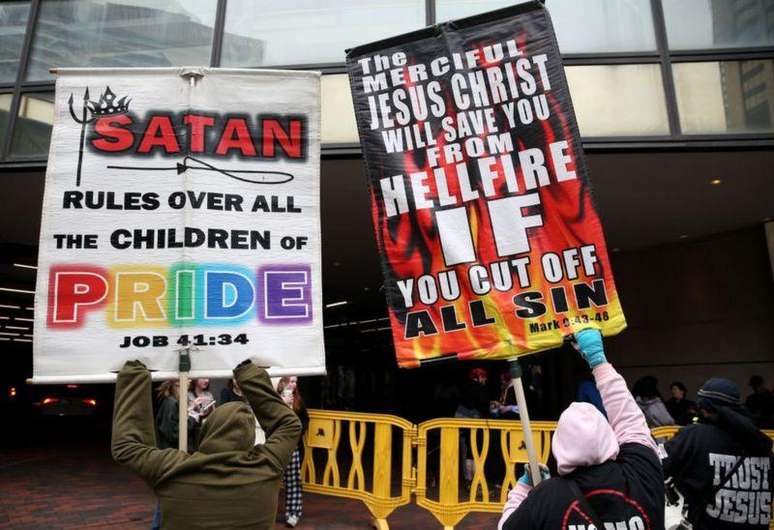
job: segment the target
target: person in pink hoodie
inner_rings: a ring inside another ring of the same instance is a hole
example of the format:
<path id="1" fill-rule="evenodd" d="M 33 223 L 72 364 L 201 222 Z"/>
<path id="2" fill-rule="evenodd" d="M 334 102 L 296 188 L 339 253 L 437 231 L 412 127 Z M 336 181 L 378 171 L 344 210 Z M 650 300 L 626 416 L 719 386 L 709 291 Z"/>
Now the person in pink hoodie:
<path id="1" fill-rule="evenodd" d="M 655 442 L 652 437 L 643 414 L 630 393 L 623 378 L 606 359 L 600 331 L 588 328 L 575 333 L 576 347 L 591 369 L 607 414 L 607 419 L 590 403 L 573 403 L 562 413 L 552 440 L 552 451 L 557 463 L 558 477 L 547 478 L 534 488 L 527 470 L 509 495 L 497 530 L 589 530 L 593 528 L 623 530 L 664 530 L 664 478 Z"/>

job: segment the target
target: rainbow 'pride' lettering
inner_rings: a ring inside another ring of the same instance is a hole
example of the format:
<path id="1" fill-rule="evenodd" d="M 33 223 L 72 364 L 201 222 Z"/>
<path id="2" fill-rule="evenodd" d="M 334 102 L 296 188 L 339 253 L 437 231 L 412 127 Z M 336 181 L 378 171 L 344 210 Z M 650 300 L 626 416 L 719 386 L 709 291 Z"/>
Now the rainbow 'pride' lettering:
<path id="1" fill-rule="evenodd" d="M 262 266 L 255 270 L 229 264 L 179 262 L 168 268 L 152 265 L 125 265 L 106 268 L 91 265 L 63 264 L 52 265 L 49 272 L 47 327 L 51 329 L 73 329 L 82 327 L 94 312 L 104 310 L 107 325 L 114 328 L 146 328 L 185 327 L 205 325 L 240 325 L 251 319 L 270 325 L 304 325 L 313 322 L 311 264 L 275 264 Z"/>

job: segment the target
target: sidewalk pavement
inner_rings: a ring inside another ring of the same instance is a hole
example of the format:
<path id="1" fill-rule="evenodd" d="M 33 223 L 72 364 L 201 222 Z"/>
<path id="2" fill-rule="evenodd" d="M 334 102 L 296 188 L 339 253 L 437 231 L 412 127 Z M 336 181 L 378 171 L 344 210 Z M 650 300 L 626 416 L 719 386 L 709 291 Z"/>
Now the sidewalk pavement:
<path id="1" fill-rule="evenodd" d="M 28 447 L 0 451 L 0 530 L 57 530 L 76 529 L 145 530 L 149 528 L 155 501 L 152 491 L 138 478 L 112 461 L 105 446 L 90 444 L 70 444 L 33 448 Z M 341 530 L 370 528 L 371 516 L 363 502 L 307 493 L 304 499 L 304 515 L 297 528 L 304 530 Z M 442 529 L 440 523 L 428 512 L 414 505 L 398 508 L 388 519 L 391 529 Z M 456 529 L 495 529 L 498 519 L 497 514 L 471 514 Z M 281 492 L 276 529 L 285 528 Z"/>

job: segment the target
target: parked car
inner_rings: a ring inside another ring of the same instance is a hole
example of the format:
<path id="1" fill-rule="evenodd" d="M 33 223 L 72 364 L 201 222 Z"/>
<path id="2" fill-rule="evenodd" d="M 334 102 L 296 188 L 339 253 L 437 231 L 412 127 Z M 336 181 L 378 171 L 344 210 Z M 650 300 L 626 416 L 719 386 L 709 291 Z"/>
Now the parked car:
<path id="1" fill-rule="evenodd" d="M 43 417 L 82 417 L 95 416 L 102 405 L 102 399 L 98 397 L 99 393 L 92 385 L 67 384 L 69 385 L 43 385 L 32 389 L 32 402 L 33 411 Z"/>

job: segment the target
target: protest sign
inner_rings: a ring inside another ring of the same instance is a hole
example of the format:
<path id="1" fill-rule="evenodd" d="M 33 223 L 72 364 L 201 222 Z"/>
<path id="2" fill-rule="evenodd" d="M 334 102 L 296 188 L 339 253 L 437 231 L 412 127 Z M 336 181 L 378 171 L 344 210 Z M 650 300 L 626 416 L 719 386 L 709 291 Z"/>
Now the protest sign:
<path id="1" fill-rule="evenodd" d="M 347 64 L 372 202 L 372 216 L 380 254 L 398 363 L 404 367 L 418 366 L 421 362 L 451 356 L 463 359 L 508 358 L 556 347 L 577 327 L 598 326 L 606 336 L 620 332 L 626 325 L 615 287 L 601 226 L 591 198 L 589 177 L 559 51 L 548 13 L 538 1 L 432 27 L 349 50 Z"/>
<path id="2" fill-rule="evenodd" d="M 177 374 L 179 350 L 189 350 L 193 376 L 229 376 L 234 366 L 249 357 L 275 375 L 324 374 L 321 298 L 319 192 L 320 79 L 318 73 L 255 70 L 165 69 L 61 69 L 57 72 L 54 122 L 44 198 L 35 307 L 33 382 L 105 381 L 129 359 L 142 359 L 160 376 Z"/>

